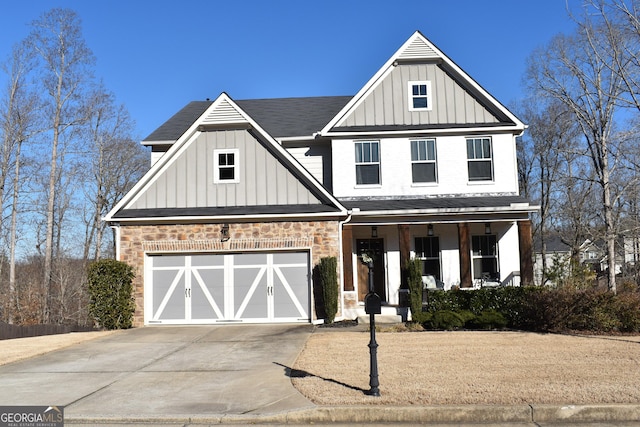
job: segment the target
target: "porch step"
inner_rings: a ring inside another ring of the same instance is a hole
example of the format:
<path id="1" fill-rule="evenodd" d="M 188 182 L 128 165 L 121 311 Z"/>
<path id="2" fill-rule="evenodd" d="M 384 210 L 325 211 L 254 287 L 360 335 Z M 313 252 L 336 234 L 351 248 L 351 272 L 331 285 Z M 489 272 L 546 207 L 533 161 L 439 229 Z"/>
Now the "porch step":
<path id="1" fill-rule="evenodd" d="M 396 324 L 403 323 L 402 315 L 396 314 L 398 315 L 390 314 L 382 314 L 378 315 L 375 315 L 375 320 L 376 324 Z M 370 315 L 365 315 L 363 316 L 358 316 L 357 319 L 358 324 L 370 324 Z"/>

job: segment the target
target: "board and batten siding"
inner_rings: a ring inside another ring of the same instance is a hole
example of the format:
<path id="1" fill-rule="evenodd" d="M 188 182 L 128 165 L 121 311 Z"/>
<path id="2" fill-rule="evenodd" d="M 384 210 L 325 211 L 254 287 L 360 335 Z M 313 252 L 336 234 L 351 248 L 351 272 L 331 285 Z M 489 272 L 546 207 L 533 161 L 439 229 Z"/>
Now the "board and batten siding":
<path id="1" fill-rule="evenodd" d="M 354 109 L 353 113 L 343 119 L 337 126 L 426 125 L 461 125 L 496 123 L 500 121 L 436 63 L 402 64 L 395 67 L 373 91 Z M 431 97 L 432 107 L 430 111 L 409 111 L 408 81 L 430 81 L 432 93 Z"/>
<path id="2" fill-rule="evenodd" d="M 217 207 L 311 204 L 321 203 L 298 179 L 294 174 L 266 149 L 264 145 L 246 130 L 219 130 L 200 133 L 181 153 L 177 153 L 147 188 L 128 208 L 134 209 L 159 208 Z M 239 149 L 239 183 L 214 183 L 214 153 L 215 149 Z"/>

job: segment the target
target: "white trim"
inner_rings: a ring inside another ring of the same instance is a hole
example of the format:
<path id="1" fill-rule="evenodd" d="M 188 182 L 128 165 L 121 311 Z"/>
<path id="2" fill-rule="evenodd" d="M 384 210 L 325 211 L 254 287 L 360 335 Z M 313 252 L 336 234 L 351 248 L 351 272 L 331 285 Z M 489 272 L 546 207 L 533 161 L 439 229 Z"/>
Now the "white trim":
<path id="1" fill-rule="evenodd" d="M 409 140 L 410 148 L 410 163 L 412 175 L 411 180 L 413 186 L 434 186 L 438 184 L 438 166 L 437 143 L 436 138 L 413 138 Z M 413 164 L 434 164 L 434 181 L 422 181 L 418 182 L 414 181 L 413 172 Z M 421 159 L 413 160 L 413 150 L 412 150 L 414 141 L 415 143 L 424 142 L 425 146 L 426 159 L 422 160 Z M 428 149 L 429 141 L 433 141 L 433 149 L 434 159 L 430 160 L 428 155 L 429 151 Z"/>
<path id="2" fill-rule="evenodd" d="M 465 138 L 465 144 L 467 163 L 467 176 L 468 184 L 489 183 L 495 183 L 495 166 L 493 145 L 493 140 L 491 136 L 471 136 Z M 471 179 L 469 172 L 470 163 L 475 163 L 485 162 L 490 161 L 490 179 Z M 482 146 L 481 155 L 484 155 L 484 142 L 486 139 L 489 143 L 489 158 L 483 157 L 478 158 L 475 148 L 475 142 L 473 142 L 474 146 L 474 157 L 469 159 L 469 149 L 468 147 L 470 139 L 472 141 L 478 140 L 482 141 Z"/>
<path id="3" fill-rule="evenodd" d="M 426 111 L 432 111 L 433 100 L 431 86 L 431 81 L 425 80 L 420 81 L 407 81 L 407 89 L 408 107 L 409 111 L 417 112 Z M 414 98 L 422 98 L 424 97 L 427 101 L 427 106 L 422 108 L 414 107 Z M 422 86 L 422 85 L 426 86 L 426 93 L 424 96 L 420 95 L 413 95 L 413 87 L 416 86 Z"/>
<path id="4" fill-rule="evenodd" d="M 424 43 L 430 50 L 430 54 L 423 59 L 433 60 L 438 58 L 451 68 L 455 74 L 468 83 L 514 123 L 514 125 L 509 127 L 503 127 L 491 128 L 491 132 L 495 132 L 499 129 L 503 128 L 512 132 L 517 131 L 519 135 L 524 131 L 525 125 L 501 103 L 484 89 L 478 83 L 459 67 L 448 57 L 420 33 L 420 31 L 416 31 L 391 57 L 341 110 L 327 124 L 319 133 L 323 136 L 331 135 L 342 136 L 349 136 L 353 133 L 331 133 L 330 130 L 342 120 L 361 103 L 368 93 L 382 81 L 384 76 L 392 71 L 397 61 L 400 61 L 402 56 L 411 46 L 418 39 Z M 487 128 L 483 128 L 482 132 L 486 132 Z M 415 131 L 406 132 L 415 134 Z M 437 132 L 442 132 L 442 130 L 437 130 Z M 368 135 L 360 133 L 359 135 Z M 466 131 L 471 132 L 468 128 Z"/>
<path id="5" fill-rule="evenodd" d="M 420 128 L 422 129 L 400 130 L 381 131 L 377 130 L 357 132 L 349 131 L 330 131 L 324 134 L 325 137 L 374 137 L 408 135 L 415 136 L 416 134 L 429 135 L 442 135 L 445 130 L 441 129 L 430 129 Z M 474 127 L 452 128 L 447 128 L 445 132 L 449 135 L 463 135 L 467 136 L 475 133 L 486 134 L 489 130 L 492 134 L 501 133 L 505 133 L 514 134 L 514 131 L 521 133 L 522 130 L 512 125 L 510 126 L 505 126 L 486 128 L 488 127 Z"/>
<path id="6" fill-rule="evenodd" d="M 236 148 L 232 149 L 214 149 L 213 153 L 214 173 L 213 180 L 214 184 L 231 184 L 240 182 L 240 153 L 239 149 Z M 233 169 L 233 179 L 224 179 L 220 178 L 220 173 L 219 154 L 233 154 L 233 159 L 234 161 L 233 165 L 224 165 L 224 167 Z"/>
<path id="7" fill-rule="evenodd" d="M 177 157 L 178 153 L 186 149 L 190 142 L 196 139 L 201 132 L 197 130 L 215 112 L 219 105 L 224 104 L 225 112 L 231 105 L 242 119 L 242 121 L 235 119 L 229 122 L 237 124 L 247 123 L 260 134 L 264 141 L 268 143 L 285 159 L 295 168 L 297 172 L 314 185 L 315 189 L 340 210 L 339 214 L 346 215 L 346 210 L 336 198 L 322 186 L 314 176 L 309 172 L 276 140 L 272 137 L 233 101 L 224 91 L 192 124 L 189 128 L 169 149 L 134 186 L 113 208 L 102 220 L 113 221 L 113 216 L 120 210 L 136 201 L 152 183 L 158 175 L 162 173 Z"/>

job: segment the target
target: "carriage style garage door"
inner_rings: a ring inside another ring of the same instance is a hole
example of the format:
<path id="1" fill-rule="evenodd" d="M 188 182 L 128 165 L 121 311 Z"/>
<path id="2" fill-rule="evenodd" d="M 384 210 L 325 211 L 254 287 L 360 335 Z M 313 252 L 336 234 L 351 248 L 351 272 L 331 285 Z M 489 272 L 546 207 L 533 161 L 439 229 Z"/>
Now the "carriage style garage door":
<path id="1" fill-rule="evenodd" d="M 147 257 L 147 281 L 145 287 L 145 318 L 147 324 L 202 324 L 240 322 L 256 323 L 271 322 L 309 322 L 310 299 L 309 252 L 280 252 L 260 253 L 229 254 L 155 255 Z"/>

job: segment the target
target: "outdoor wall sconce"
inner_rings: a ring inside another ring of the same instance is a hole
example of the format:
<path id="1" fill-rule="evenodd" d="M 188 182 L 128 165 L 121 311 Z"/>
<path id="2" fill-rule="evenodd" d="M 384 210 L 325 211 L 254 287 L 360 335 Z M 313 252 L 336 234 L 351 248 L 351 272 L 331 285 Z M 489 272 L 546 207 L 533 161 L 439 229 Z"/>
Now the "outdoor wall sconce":
<path id="1" fill-rule="evenodd" d="M 376 238 L 378 237 L 378 233 L 377 226 L 373 226 L 372 228 L 371 226 L 371 236 L 372 238 Z"/>
<path id="2" fill-rule="evenodd" d="M 229 240 L 230 239 L 229 224 L 223 224 L 221 227 L 220 234 L 221 232 L 221 241 L 224 242 Z"/>
<path id="3" fill-rule="evenodd" d="M 485 234 L 491 234 L 491 227 L 490 223 L 485 223 Z"/>
<path id="4" fill-rule="evenodd" d="M 427 230 L 427 234 L 428 236 L 432 236 L 434 235 L 434 231 L 433 226 L 432 224 L 429 224 Z"/>

